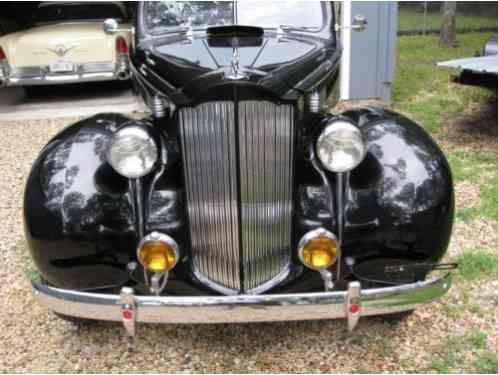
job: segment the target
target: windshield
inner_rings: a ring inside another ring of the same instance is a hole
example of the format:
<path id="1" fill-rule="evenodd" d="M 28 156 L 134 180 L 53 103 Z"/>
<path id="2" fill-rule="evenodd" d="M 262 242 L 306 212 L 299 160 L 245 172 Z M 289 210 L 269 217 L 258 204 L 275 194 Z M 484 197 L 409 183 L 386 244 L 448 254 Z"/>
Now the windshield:
<path id="1" fill-rule="evenodd" d="M 112 3 L 82 3 L 60 3 L 42 4 L 35 12 L 33 16 L 33 23 L 47 23 L 67 21 L 83 21 L 102 20 L 108 18 L 113 18 L 121 20 L 124 20 L 124 15 L 119 6 Z"/>
<path id="2" fill-rule="evenodd" d="M 256 26 L 264 28 L 290 27 L 315 31 L 319 31 L 323 26 L 323 9 L 322 2 L 316 1 L 239 1 L 235 2 L 219 1 L 208 1 L 204 2 L 190 1 L 159 1 L 155 2 L 147 2 L 144 6 L 144 24 L 147 31 L 152 34 L 157 34 L 177 31 L 188 28 L 201 29 L 212 26 L 230 25 L 234 24 Z"/>

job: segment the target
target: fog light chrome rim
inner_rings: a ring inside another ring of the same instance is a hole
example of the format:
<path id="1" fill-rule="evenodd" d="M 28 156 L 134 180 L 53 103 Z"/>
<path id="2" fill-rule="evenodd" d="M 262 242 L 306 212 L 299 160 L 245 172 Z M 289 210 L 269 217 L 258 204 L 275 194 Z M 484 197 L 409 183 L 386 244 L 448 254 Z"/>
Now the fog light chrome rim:
<path id="1" fill-rule="evenodd" d="M 173 238 L 165 234 L 157 232 L 152 232 L 152 233 L 144 237 L 140 242 L 137 249 L 137 261 L 147 270 L 156 273 L 171 271 L 176 265 L 179 259 L 179 246 Z"/>
<path id="2" fill-rule="evenodd" d="M 304 235 L 299 242 L 298 247 L 298 256 L 301 262 L 307 267 L 314 270 L 319 271 L 327 269 L 333 265 L 340 256 L 340 247 L 337 237 L 331 232 L 322 228 L 320 228 L 309 232 Z"/>

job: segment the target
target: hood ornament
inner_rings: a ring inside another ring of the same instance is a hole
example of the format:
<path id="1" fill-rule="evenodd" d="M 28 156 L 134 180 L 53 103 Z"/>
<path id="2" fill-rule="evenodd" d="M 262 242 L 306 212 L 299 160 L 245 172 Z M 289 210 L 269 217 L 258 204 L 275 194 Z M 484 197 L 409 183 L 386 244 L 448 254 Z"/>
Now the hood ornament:
<path id="1" fill-rule="evenodd" d="M 237 80 L 246 79 L 247 75 L 240 70 L 240 65 L 239 51 L 237 47 L 233 49 L 233 53 L 231 63 L 231 70 L 230 74 L 226 75 L 226 78 L 232 80 Z"/>
<path id="2" fill-rule="evenodd" d="M 57 45 L 54 49 L 50 48 L 46 48 L 51 52 L 52 52 L 57 55 L 57 56 L 62 58 L 63 57 L 71 50 L 75 48 L 76 48 L 76 46 L 72 46 L 68 48 L 61 44 L 62 45 Z"/>

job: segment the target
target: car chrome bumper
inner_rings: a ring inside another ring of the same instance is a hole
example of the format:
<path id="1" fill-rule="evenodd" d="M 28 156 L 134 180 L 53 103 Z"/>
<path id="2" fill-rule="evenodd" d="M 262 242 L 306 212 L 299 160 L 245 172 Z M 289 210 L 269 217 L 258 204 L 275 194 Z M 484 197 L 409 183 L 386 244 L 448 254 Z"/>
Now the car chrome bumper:
<path id="1" fill-rule="evenodd" d="M 95 63 L 81 64 L 76 66 L 73 72 L 67 73 L 50 73 L 48 67 L 40 66 L 16 68 L 11 68 L 4 73 L 0 72 L 0 86 L 24 86 L 43 85 L 76 83 L 115 80 L 124 80 L 129 79 L 130 75 L 129 65 L 127 61 L 123 61 L 119 63 Z"/>
<path id="2" fill-rule="evenodd" d="M 179 297 L 173 296 L 139 296 L 134 294 L 131 288 L 122 288 L 120 295 L 79 292 L 51 287 L 39 281 L 32 281 L 35 295 L 41 304 L 58 313 L 75 317 L 114 321 L 122 321 L 130 334 L 134 334 L 135 322 L 156 323 L 227 323 L 305 320 L 347 318 L 350 331 L 356 325 L 360 316 L 382 315 L 410 310 L 421 304 L 435 300 L 447 292 L 451 284 L 451 273 L 437 279 L 391 287 L 361 290 L 359 282 L 350 282 L 347 291 L 320 292 L 314 293 L 219 296 Z"/>

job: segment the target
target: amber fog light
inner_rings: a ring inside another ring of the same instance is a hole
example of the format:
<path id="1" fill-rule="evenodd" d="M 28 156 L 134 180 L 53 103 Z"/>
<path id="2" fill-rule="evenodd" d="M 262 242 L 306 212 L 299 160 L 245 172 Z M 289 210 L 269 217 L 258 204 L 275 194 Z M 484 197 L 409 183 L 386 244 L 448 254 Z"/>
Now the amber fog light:
<path id="1" fill-rule="evenodd" d="M 138 260 L 143 267 L 152 272 L 159 272 L 170 271 L 177 264 L 179 257 L 179 249 L 177 243 L 169 236 L 158 232 L 154 232 L 143 238 L 138 247 L 137 254 Z"/>
<path id="2" fill-rule="evenodd" d="M 324 229 L 317 229 L 306 234 L 300 241 L 298 247 L 298 253 L 300 261 L 307 267 L 316 270 L 322 270 L 327 268 L 334 264 L 340 253 L 339 245 L 337 239 L 334 234 Z"/>

